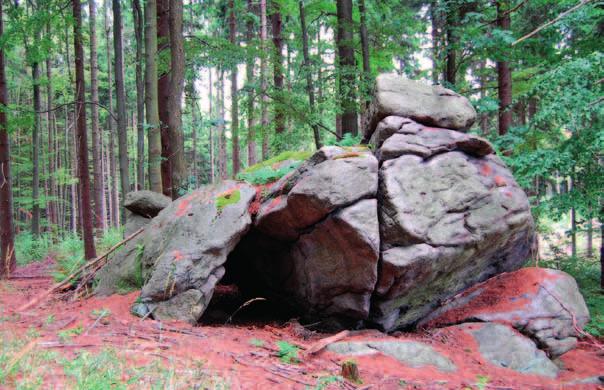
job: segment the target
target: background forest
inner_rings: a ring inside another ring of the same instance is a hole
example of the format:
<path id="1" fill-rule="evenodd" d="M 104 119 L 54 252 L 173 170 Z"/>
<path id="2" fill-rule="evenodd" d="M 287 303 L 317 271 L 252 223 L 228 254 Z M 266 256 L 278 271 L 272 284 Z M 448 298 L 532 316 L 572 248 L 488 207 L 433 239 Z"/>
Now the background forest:
<path id="1" fill-rule="evenodd" d="M 600 245 L 600 260 L 604 265 L 602 191 L 604 187 L 604 53 L 604 3 L 590 0 L 442 0 L 420 1 L 376 0 L 208 0 L 113 0 L 95 1 L 17 0 L 2 2 L 0 77 L 0 129 L 2 267 L 0 274 L 8 274 L 14 264 L 42 260 L 50 253 L 59 261 L 59 277 L 121 239 L 120 227 L 127 216 L 120 207 L 126 192 L 146 188 L 176 198 L 197 187 L 223 179 L 242 177 L 254 183 L 267 183 L 284 174 L 257 162 L 286 160 L 290 153 L 309 152 L 328 144 L 352 145 L 361 142 L 363 117 L 376 74 L 394 72 L 429 83 L 442 84 L 471 99 L 481 118 L 472 131 L 492 141 L 530 197 L 540 233 L 540 261 L 571 272 L 578 280 L 595 315 L 604 311 L 598 283 L 604 288 L 604 270 L 600 281 L 596 249 Z"/>

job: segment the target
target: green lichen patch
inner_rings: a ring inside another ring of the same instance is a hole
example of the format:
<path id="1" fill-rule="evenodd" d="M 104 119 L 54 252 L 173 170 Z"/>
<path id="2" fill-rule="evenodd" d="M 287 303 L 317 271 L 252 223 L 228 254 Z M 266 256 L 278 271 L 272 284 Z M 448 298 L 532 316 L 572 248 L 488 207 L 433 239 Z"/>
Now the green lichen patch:
<path id="1" fill-rule="evenodd" d="M 229 205 L 236 204 L 240 201 L 241 197 L 240 189 L 236 188 L 224 192 L 220 194 L 216 197 L 216 208 L 220 213 L 225 207 Z"/>
<path id="2" fill-rule="evenodd" d="M 285 151 L 277 156 L 249 167 L 238 175 L 237 179 L 242 180 L 254 185 L 265 184 L 277 181 L 288 173 L 297 168 L 307 159 L 312 155 L 312 152 L 300 151 Z"/>

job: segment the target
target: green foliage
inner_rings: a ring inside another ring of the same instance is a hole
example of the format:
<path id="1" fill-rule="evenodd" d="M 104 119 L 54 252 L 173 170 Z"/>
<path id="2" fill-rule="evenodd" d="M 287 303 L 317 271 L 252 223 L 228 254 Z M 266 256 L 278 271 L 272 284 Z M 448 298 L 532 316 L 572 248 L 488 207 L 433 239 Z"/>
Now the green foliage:
<path id="1" fill-rule="evenodd" d="M 313 388 L 316 390 L 323 390 L 327 389 L 331 385 L 336 383 L 340 383 L 344 382 L 344 378 L 340 376 L 334 375 L 329 375 L 331 376 L 326 376 L 320 377 L 317 379 L 317 383 L 315 387 Z"/>
<path id="2" fill-rule="evenodd" d="M 241 197 L 241 193 L 239 189 L 234 189 L 232 190 L 226 191 L 216 197 L 216 207 L 219 212 L 223 210 L 226 206 L 239 203 Z"/>
<path id="3" fill-rule="evenodd" d="M 347 133 L 343 135 L 343 137 L 339 140 L 334 142 L 333 145 L 346 147 L 350 147 L 358 145 L 361 143 L 362 137 L 360 134 L 354 137 L 351 133 Z"/>
<path id="4" fill-rule="evenodd" d="M 271 183 L 279 179 L 300 166 L 304 160 L 308 159 L 312 154 L 311 152 L 299 151 L 286 151 L 272 158 L 249 167 L 238 175 L 238 179 L 255 185 Z"/>
<path id="5" fill-rule="evenodd" d="M 545 267 L 559 269 L 569 274 L 575 278 L 588 307 L 591 315 L 591 321 L 585 326 L 585 331 L 596 337 L 600 337 L 604 336 L 604 300 L 602 297 L 599 278 L 599 262 L 593 259 L 566 257 L 562 257 L 551 260 L 548 260 L 539 264 Z"/>
<path id="6" fill-rule="evenodd" d="M 42 261 L 48 254 L 48 252 L 52 244 L 52 241 L 49 235 L 42 235 L 36 239 L 30 232 L 23 232 L 16 236 L 15 241 L 15 254 L 17 259 L 18 265 L 25 265 L 33 262 Z"/>
<path id="7" fill-rule="evenodd" d="M 67 359 L 63 360 L 63 365 L 66 376 L 74 381 L 74 388 L 78 389 L 87 390 L 123 389 L 127 388 L 121 377 L 124 369 L 124 362 L 116 357 L 115 351 L 109 350 L 105 350 L 96 355 L 86 352 L 78 353 L 74 359 Z"/>
<path id="8" fill-rule="evenodd" d="M 281 361 L 288 364 L 297 363 L 300 361 L 298 355 L 300 349 L 296 346 L 286 341 L 277 341 L 278 350 L 277 354 Z"/>
<path id="9" fill-rule="evenodd" d="M 263 340 L 255 338 L 253 338 L 249 340 L 250 345 L 251 345 L 255 347 L 262 347 L 266 344 L 265 343 Z"/>

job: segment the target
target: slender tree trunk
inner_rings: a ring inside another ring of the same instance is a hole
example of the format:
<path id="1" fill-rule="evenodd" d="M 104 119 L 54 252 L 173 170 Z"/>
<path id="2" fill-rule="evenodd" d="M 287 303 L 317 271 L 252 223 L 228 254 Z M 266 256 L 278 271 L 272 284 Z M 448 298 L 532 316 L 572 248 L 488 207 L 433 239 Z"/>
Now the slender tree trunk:
<path id="1" fill-rule="evenodd" d="M 365 117 L 371 98 L 371 89 L 372 84 L 370 60 L 370 56 L 367 26 L 367 18 L 366 13 L 365 0 L 359 0 L 358 6 L 360 15 L 360 35 L 363 64 L 363 68 L 362 89 L 361 87 L 363 106 L 361 123 L 365 123 Z"/>
<path id="2" fill-rule="evenodd" d="M 302 35 L 304 66 L 304 72 L 306 76 L 306 87 L 309 100 L 310 113 L 311 117 L 311 125 L 315 143 L 315 147 L 318 149 L 322 147 L 321 142 L 319 128 L 317 121 L 315 103 L 314 87 L 312 81 L 312 70 L 310 60 L 308 44 L 308 34 L 306 24 L 304 2 L 303 0 L 299 0 L 299 9 Z"/>
<path id="3" fill-rule="evenodd" d="M 38 62 L 33 62 L 32 67 L 33 97 L 34 121 L 34 125 L 32 133 L 33 168 L 32 183 L 32 198 L 33 202 L 31 232 L 36 237 L 40 235 L 40 230 L 39 179 L 39 173 L 40 125 L 41 97 L 40 92 L 40 67 Z M 39 42 L 39 38 L 35 38 L 34 43 Z"/>
<path id="4" fill-rule="evenodd" d="M 215 153 L 214 130 L 213 132 L 214 126 L 213 123 L 209 128 L 209 138 L 210 170 L 210 183 L 214 184 L 216 176 L 215 173 Z M 214 120 L 213 106 L 213 101 L 214 97 L 213 92 L 212 69 L 211 67 L 209 70 L 209 116 L 212 121 Z M 194 90 L 194 84 L 193 87 Z"/>
<path id="5" fill-rule="evenodd" d="M 457 8 L 459 7 L 454 1 L 446 0 L 447 11 L 446 12 L 446 57 L 445 78 L 445 82 L 450 86 L 456 86 L 457 61 L 457 31 L 456 31 L 458 20 L 458 13 Z"/>
<path id="6" fill-rule="evenodd" d="M 248 158 L 248 166 L 256 165 L 256 147 L 256 127 L 254 115 L 254 100 L 255 92 L 251 87 L 255 79 L 254 72 L 256 57 L 249 54 L 248 53 L 246 67 L 246 82 L 248 85 L 247 120 L 248 134 L 247 140 Z M 253 46 L 253 38 L 254 22 L 252 18 L 248 17 L 246 25 L 247 29 L 246 34 L 246 39 L 248 48 Z M 253 2 L 252 0 L 248 0 L 247 5 L 247 10 L 249 14 L 254 14 Z"/>
<path id="7" fill-rule="evenodd" d="M 121 189 L 121 203 L 122 207 L 126 195 L 130 190 L 128 152 L 127 125 L 125 88 L 124 83 L 123 54 L 122 20 L 120 0 L 112 0 L 114 24 L 113 29 L 115 62 L 114 60 L 115 71 L 117 106 L 117 123 L 119 162 Z M 125 222 L 125 214 L 123 214 L 123 219 Z"/>
<path id="8" fill-rule="evenodd" d="M 192 121 L 191 137 L 193 142 L 191 157 L 191 175 L 194 179 L 194 185 L 196 189 L 199 184 L 199 178 L 197 156 L 197 128 L 200 127 L 199 112 L 199 107 L 194 82 L 194 78 L 189 78 L 186 85 L 187 92 L 190 102 Z M 211 138 L 209 141 L 209 148 L 211 148 Z M 211 136 L 211 126 L 210 128 L 210 138 Z M 210 149 L 210 154 L 212 153 Z"/>
<path id="9" fill-rule="evenodd" d="M 238 100 L 237 73 L 238 74 L 237 64 L 234 64 L 231 69 L 230 76 L 231 74 L 231 124 L 232 156 L 232 166 L 233 178 L 236 178 L 240 168 L 239 134 L 239 123 Z M 234 0 L 229 0 L 229 7 L 230 11 L 229 18 L 229 36 L 231 44 L 234 46 L 238 45 L 236 34 L 236 21 Z"/>
<path id="10" fill-rule="evenodd" d="M 46 73 L 47 83 L 46 87 L 47 103 L 47 110 L 48 154 L 48 175 L 49 197 L 47 204 L 48 223 L 53 231 L 56 226 L 57 222 L 57 191 L 55 178 L 56 166 L 55 131 L 55 114 L 52 110 L 53 104 L 53 92 L 51 80 L 52 80 L 52 66 L 50 54 L 46 60 Z M 47 32 L 49 38 L 51 36 L 50 29 L 50 23 L 47 26 Z"/>
<path id="11" fill-rule="evenodd" d="M 156 0 L 147 0 L 145 8 L 145 71 L 145 94 L 146 120 L 148 128 L 148 171 L 150 190 L 157 192 L 162 193 L 163 189 L 162 185 L 161 156 L 162 147 L 158 103 L 158 86 L 156 57 L 157 49 L 157 7 Z"/>
<path id="12" fill-rule="evenodd" d="M 487 85 L 486 66 L 486 60 L 482 60 L 480 64 L 480 98 L 482 99 L 486 98 Z M 489 118 L 487 113 L 481 113 L 480 116 L 480 123 L 481 133 L 483 136 L 487 136 L 489 131 L 488 126 L 488 122 Z"/>
<path id="13" fill-rule="evenodd" d="M 170 158 L 172 193 L 172 197 L 175 199 L 186 190 L 186 176 L 187 172 L 184 151 L 184 138 L 182 126 L 182 113 L 181 102 L 184 88 L 185 58 L 183 42 L 183 4 L 182 0 L 170 0 L 169 22 L 170 52 L 170 62 L 171 66 L 170 81 L 170 88 L 168 102 L 168 109 L 170 114 L 167 122 L 169 130 L 171 151 Z"/>
<path id="14" fill-rule="evenodd" d="M 438 11 L 438 0 L 432 0 L 430 7 L 431 32 L 432 48 L 432 81 L 434 85 L 438 84 L 439 80 L 439 40 L 440 42 L 439 34 Z"/>
<path id="15" fill-rule="evenodd" d="M 220 96 L 219 101 L 220 116 L 219 135 L 219 166 L 220 178 L 223 180 L 227 179 L 228 175 L 227 168 L 227 153 L 226 149 L 227 147 L 226 143 L 227 143 L 225 131 L 225 89 L 224 70 L 220 70 L 219 92 Z"/>
<path id="16" fill-rule="evenodd" d="M 261 57 L 260 68 L 261 92 L 262 96 L 261 105 L 261 117 L 262 139 L 262 159 L 264 160 L 268 159 L 269 149 L 269 119 L 268 110 L 269 98 L 267 94 L 268 85 L 267 78 L 267 42 L 268 38 L 267 29 L 267 11 L 266 0 L 260 0 L 261 28 Z"/>
<path id="17" fill-rule="evenodd" d="M 79 0 L 72 0 L 72 4 L 74 21 L 74 39 L 76 78 L 76 107 L 77 113 L 76 120 L 78 156 L 78 169 L 80 192 L 80 210 L 82 222 L 82 232 L 84 243 L 84 254 L 86 259 L 92 259 L 96 257 L 93 232 L 93 222 L 90 198 L 90 180 L 88 168 L 88 151 L 86 122 L 84 64 L 84 51 L 82 43 L 82 29 L 81 6 Z"/>
<path id="18" fill-rule="evenodd" d="M 145 179 L 144 172 L 145 154 L 144 147 L 145 143 L 144 122 L 144 83 L 143 66 L 144 28 L 144 17 L 139 0 L 132 0 L 135 33 L 136 47 L 136 89 L 137 137 L 137 171 L 138 183 L 137 190 L 143 190 Z"/>
<path id="19" fill-rule="evenodd" d="M 356 104 L 356 73 L 357 75 L 353 37 L 352 0 L 337 0 L 336 4 L 337 10 L 337 40 L 339 87 L 340 109 L 342 117 L 342 134 L 350 133 L 355 137 L 358 133 L 358 122 Z"/>
<path id="20" fill-rule="evenodd" d="M 273 78 L 274 86 L 273 97 L 275 116 L 274 115 L 275 132 L 279 134 L 283 133 L 285 129 L 285 116 L 283 110 L 283 90 L 284 86 L 283 63 L 283 50 L 282 27 L 282 19 L 279 2 L 273 1 L 271 3 L 271 15 L 272 37 L 274 47 L 273 54 Z"/>
<path id="21" fill-rule="evenodd" d="M 99 130 L 99 116 L 98 105 L 99 101 L 98 86 L 98 76 L 97 46 L 96 33 L 96 0 L 91 0 L 88 2 L 89 8 L 90 48 L 90 67 L 91 89 L 91 121 L 93 172 L 93 193 L 95 217 L 95 226 L 97 229 L 97 234 L 100 235 L 106 230 L 106 222 L 104 200 L 104 179 L 101 170 L 101 166 L 102 158 L 100 152 L 101 136 Z"/>
<path id="22" fill-rule="evenodd" d="M 161 135 L 161 172 L 163 192 L 166 196 L 172 197 L 172 172 L 171 161 L 172 150 L 171 139 L 168 122 L 171 114 L 169 110 L 170 80 L 170 68 L 158 67 L 158 72 L 162 70 L 164 71 L 158 74 L 158 105 Z M 159 63 L 166 63 L 169 56 L 170 47 L 169 26 L 169 14 L 170 0 L 156 0 L 157 18 L 157 55 Z"/>
<path id="23" fill-rule="evenodd" d="M 16 266 L 15 247 L 14 243 L 15 235 L 13 215 L 13 203 L 12 184 L 10 154 L 10 143 L 8 133 L 8 126 L 6 112 L 4 109 L 8 104 L 8 97 L 5 70 L 4 45 L 0 46 L 0 105 L 2 109 L 0 111 L 0 197 L 0 259 L 2 263 L 0 265 L 0 278 L 8 277 Z M 0 2 L 0 39 L 4 41 L 3 16 L 3 7 Z"/>
<path id="24" fill-rule="evenodd" d="M 109 132 L 108 137 L 108 160 L 109 176 L 107 182 L 107 195 L 111 205 L 110 210 L 110 214 L 111 226 L 115 227 L 119 227 L 119 207 L 117 206 L 119 202 L 119 191 L 117 169 L 117 165 L 115 155 L 115 138 L 116 126 L 112 115 L 108 115 L 107 119 L 108 125 L 107 127 Z M 107 68 L 108 88 L 107 92 L 108 98 L 108 107 L 111 113 L 113 113 L 113 93 L 112 70 L 112 56 L 110 32 L 111 31 L 108 18 L 110 0 L 105 0 L 104 5 L 104 25 L 106 46 Z"/>
<path id="25" fill-rule="evenodd" d="M 586 240 L 586 257 L 588 258 L 592 258 L 593 256 L 593 228 L 592 219 L 588 217 L 587 225 Z"/>
<path id="26" fill-rule="evenodd" d="M 509 64 L 507 61 L 498 61 L 496 65 L 498 76 L 499 112 L 499 122 L 498 131 L 499 135 L 506 135 L 512 123 L 512 113 L 511 109 L 512 99 L 512 76 Z M 498 26 L 503 30 L 510 30 L 510 15 L 506 12 L 508 8 L 507 1 L 501 0 L 497 0 L 497 6 Z"/>

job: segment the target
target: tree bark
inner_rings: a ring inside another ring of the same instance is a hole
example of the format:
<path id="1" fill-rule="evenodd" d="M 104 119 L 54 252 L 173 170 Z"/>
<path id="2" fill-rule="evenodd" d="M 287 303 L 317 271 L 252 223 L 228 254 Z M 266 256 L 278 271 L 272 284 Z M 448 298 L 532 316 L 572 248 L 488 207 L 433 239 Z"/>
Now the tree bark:
<path id="1" fill-rule="evenodd" d="M 256 128 L 254 112 L 255 99 L 254 101 L 255 92 L 252 87 L 255 78 L 254 73 L 254 69 L 256 57 L 248 53 L 246 65 L 246 82 L 248 86 L 247 117 L 248 137 L 247 136 L 248 166 L 254 165 L 257 161 L 256 156 L 257 152 L 256 135 Z M 254 19 L 248 16 L 246 24 L 247 29 L 246 34 L 247 47 L 251 48 L 253 44 L 253 39 Z M 252 0 L 248 0 L 247 5 L 247 10 L 248 14 L 254 14 L 253 2 Z"/>
<path id="2" fill-rule="evenodd" d="M 114 63 L 114 69 L 116 84 L 117 110 L 117 123 L 119 162 L 121 190 L 121 201 L 120 205 L 122 206 L 126 195 L 130 190 L 129 172 L 128 151 L 127 126 L 125 89 L 124 83 L 123 52 L 122 20 L 120 0 L 112 0 L 114 24 L 113 32 L 114 40 L 114 54 L 115 58 Z M 123 214 L 123 219 L 125 223 L 125 214 Z"/>
<path id="3" fill-rule="evenodd" d="M 157 51 L 157 8 L 156 0 L 147 0 L 144 13 L 145 15 L 145 95 L 146 119 L 148 130 L 148 173 L 150 190 L 161 193 L 163 192 L 161 165 L 161 154 L 162 150 L 161 135 L 158 102 L 158 86 L 156 57 Z"/>
<path id="4" fill-rule="evenodd" d="M 342 119 L 342 134 L 349 133 L 355 136 L 358 134 L 358 125 L 356 103 L 356 73 L 357 75 L 353 37 L 352 0 L 337 0 L 337 41 L 339 86 L 340 108 Z"/>
<path id="5" fill-rule="evenodd" d="M 219 86 L 219 90 L 218 92 L 220 96 L 219 101 L 220 118 L 219 121 L 220 122 L 219 129 L 219 170 L 220 178 L 223 180 L 227 179 L 228 175 L 227 168 L 227 150 L 225 128 L 225 89 L 224 70 L 220 69 Z"/>
<path id="6" fill-rule="evenodd" d="M 260 76 L 261 86 L 260 85 L 262 98 L 261 103 L 261 117 L 262 139 L 262 159 L 264 160 L 268 159 L 269 150 L 268 146 L 269 142 L 269 119 L 268 110 L 269 98 L 267 94 L 268 85 L 267 78 L 267 41 L 268 37 L 267 30 L 267 11 L 266 0 L 260 0 L 261 40 Z"/>
<path id="7" fill-rule="evenodd" d="M 170 0 L 169 17 L 170 59 L 171 68 L 170 77 L 170 88 L 168 100 L 168 109 L 170 114 L 167 122 L 169 131 L 171 151 L 169 158 L 172 177 L 171 179 L 172 187 L 172 197 L 175 199 L 185 192 L 186 188 L 186 176 L 187 172 L 184 151 L 184 138 L 182 126 L 182 113 L 181 102 L 184 88 L 185 56 L 183 42 L 183 4 L 182 0 Z"/>
<path id="8" fill-rule="evenodd" d="M 38 237 L 40 233 L 40 221 L 39 188 L 39 160 L 40 139 L 39 141 L 40 123 L 41 99 L 40 92 L 40 71 L 39 62 L 34 62 L 32 65 L 33 101 L 34 117 L 34 125 L 32 133 L 32 152 L 33 156 L 32 161 L 33 166 L 32 183 L 32 199 L 33 203 L 32 212 L 32 217 L 31 232 L 34 237 Z M 34 43 L 40 42 L 38 38 L 35 38 Z"/>
<path id="9" fill-rule="evenodd" d="M 46 73 L 47 83 L 46 87 L 47 103 L 47 118 L 48 144 L 48 169 L 49 173 L 48 177 L 49 197 L 47 204 L 47 209 L 48 221 L 52 232 L 58 222 L 57 215 L 57 190 L 55 176 L 57 166 L 56 162 L 57 150 L 55 143 L 55 114 L 52 110 L 53 104 L 53 92 L 51 80 L 52 80 L 52 67 L 51 56 L 49 55 L 46 59 Z M 47 33 L 48 37 L 51 37 L 50 24 L 47 24 Z"/>
<path id="10" fill-rule="evenodd" d="M 498 117 L 498 135 L 506 135 L 512 123 L 512 113 L 511 109 L 512 99 L 512 76 L 509 64 L 507 61 L 498 61 L 496 65 L 498 76 L 499 112 Z M 510 15 L 507 11 L 508 7 L 507 1 L 502 0 L 498 0 L 496 4 L 498 20 L 498 27 L 504 30 L 510 30 Z"/>
<path id="11" fill-rule="evenodd" d="M 271 19 L 273 48 L 273 80 L 274 86 L 273 97 L 274 109 L 275 113 L 274 118 L 274 127 L 277 134 L 283 133 L 285 129 L 285 116 L 283 110 L 283 89 L 284 85 L 283 64 L 283 50 L 282 27 L 282 19 L 279 2 L 273 1 L 271 3 Z"/>
<path id="12" fill-rule="evenodd" d="M 457 62 L 457 53 L 456 49 L 457 41 L 457 32 L 456 30 L 458 22 L 458 10 L 457 12 L 458 5 L 451 0 L 447 0 L 446 23 L 446 56 L 445 79 L 448 87 L 454 87 L 456 84 Z"/>
<path id="13" fill-rule="evenodd" d="M 172 197 L 172 176 L 171 157 L 172 151 L 171 138 L 168 124 L 170 115 L 169 108 L 170 80 L 170 69 L 158 68 L 158 72 L 165 69 L 164 73 L 158 73 L 158 105 L 161 134 L 161 172 L 163 192 L 166 196 Z M 170 45 L 169 30 L 169 14 L 170 0 L 156 0 L 157 18 L 157 57 L 160 63 L 166 63 L 169 56 Z"/>
<path id="14" fill-rule="evenodd" d="M 82 224 L 82 234 L 84 242 L 84 254 L 86 259 L 92 259 L 96 257 L 93 232 L 93 222 L 90 198 L 90 180 L 88 168 L 88 152 L 86 123 L 85 92 L 84 59 L 84 51 L 82 43 L 82 27 L 81 6 L 79 0 L 72 0 L 72 5 L 74 21 L 74 42 L 75 58 L 76 80 L 76 110 L 77 114 L 76 119 L 77 143 L 78 157 L 78 170 L 80 193 L 80 209 Z"/>
<path id="15" fill-rule="evenodd" d="M 238 73 L 237 64 L 235 63 L 231 68 L 230 76 L 231 80 L 231 130 L 232 152 L 232 177 L 236 178 L 240 168 L 239 134 L 239 122 L 238 99 L 238 92 L 237 81 Z M 229 0 L 229 34 L 230 42 L 234 47 L 238 45 L 236 34 L 236 24 L 234 0 Z"/>
<path id="16" fill-rule="evenodd" d="M 8 126 L 6 112 L 4 109 L 8 104 L 8 96 L 5 72 L 4 44 L 0 48 L 0 104 L 1 108 L 0 113 L 0 201 L 0 278 L 8 277 L 16 266 L 16 261 L 14 241 L 15 236 L 13 214 L 13 205 L 12 184 L 10 156 L 10 143 L 8 133 Z M 0 2 L 0 40 L 4 40 L 3 11 L 3 7 Z"/>
<path id="17" fill-rule="evenodd" d="M 144 120 L 144 76 L 143 72 L 144 24 L 144 17 L 139 0 L 132 0 L 136 46 L 136 100 L 137 134 L 137 173 L 138 183 L 137 190 L 143 190 L 145 179 L 144 172 L 145 154 L 144 147 L 145 143 Z"/>
<path id="18" fill-rule="evenodd" d="M 432 0 L 430 7 L 431 32 L 432 48 L 432 81 L 434 85 L 438 84 L 439 80 L 439 39 L 440 41 L 439 32 L 438 5 L 438 0 Z"/>
<path id="19" fill-rule="evenodd" d="M 372 80 L 371 75 L 370 56 L 367 26 L 367 21 L 365 0 L 359 0 L 358 6 L 360 15 L 360 36 L 362 53 L 363 67 L 362 89 L 363 113 L 363 119 L 360 123 L 364 123 L 364 115 L 366 114 L 371 98 Z"/>
<path id="20" fill-rule="evenodd" d="M 96 1 L 92 0 L 88 1 L 89 9 L 90 56 L 91 100 L 91 125 L 92 145 L 93 189 L 94 210 L 95 212 L 94 224 L 97 230 L 97 234 L 100 235 L 106 230 L 106 222 L 104 200 L 104 180 L 101 169 L 102 158 L 100 152 L 101 136 L 99 130 L 99 116 L 98 105 L 99 101 L 98 86 L 98 67 L 97 50 L 96 27 Z M 48 85 L 52 85 L 49 81 Z"/>
<path id="21" fill-rule="evenodd" d="M 321 142 L 319 128 L 317 121 L 315 103 L 314 87 L 312 81 L 312 71 L 309 53 L 308 42 L 308 34 L 306 24 L 304 2 L 303 0 L 299 0 L 299 7 L 303 47 L 304 71 L 306 78 L 306 87 L 309 100 L 309 104 L 311 119 L 311 127 L 312 127 L 315 144 L 316 149 L 320 149 L 322 145 Z"/>

